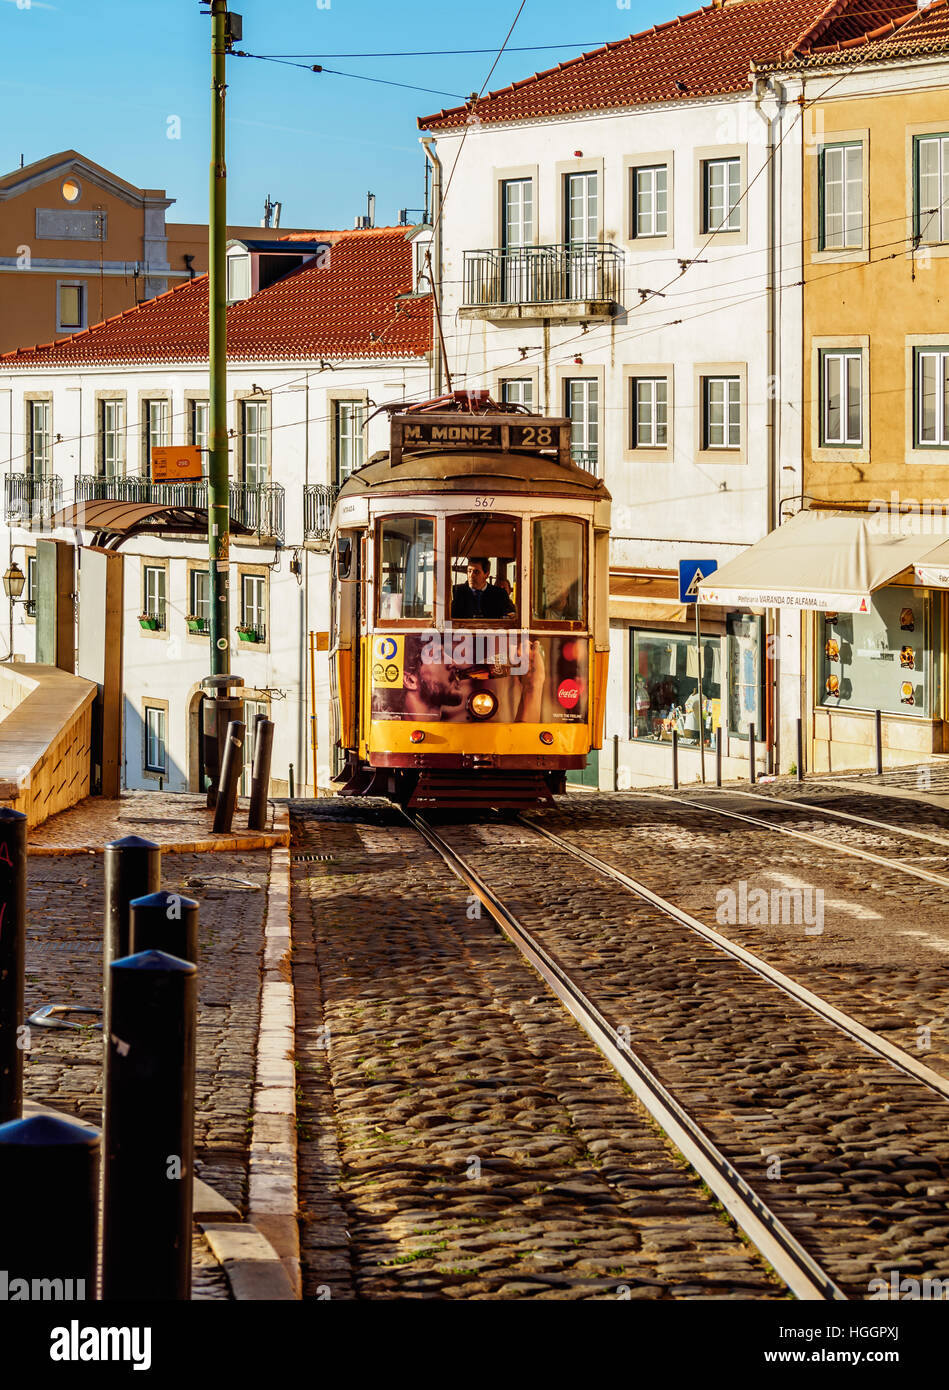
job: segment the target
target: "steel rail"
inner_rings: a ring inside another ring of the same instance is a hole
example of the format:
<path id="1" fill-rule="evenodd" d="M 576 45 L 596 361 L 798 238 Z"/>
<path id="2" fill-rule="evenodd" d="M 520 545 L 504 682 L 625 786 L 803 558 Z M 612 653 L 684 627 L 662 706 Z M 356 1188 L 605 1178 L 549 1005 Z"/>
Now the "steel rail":
<path id="1" fill-rule="evenodd" d="M 934 834 L 896 825 L 794 798 L 776 798 L 762 792 L 753 792 L 723 787 L 722 794 L 734 796 L 743 796 L 753 800 L 783 807 L 797 808 L 879 829 L 887 833 L 909 837 L 949 848 L 949 837 Z"/>
<path id="2" fill-rule="evenodd" d="M 526 958 L 659 1125 L 756 1248 L 798 1299 L 813 1301 L 847 1300 L 845 1294 L 762 1200 L 710 1138 L 664 1086 L 549 953 L 517 919 L 478 874 L 420 815 L 404 810 L 405 817 L 459 879 L 473 891 L 505 935 Z"/>
<path id="3" fill-rule="evenodd" d="M 847 1035 L 944 1099 L 949 1100 L 949 1080 L 808 989 L 764 960 L 713 929 L 684 910 L 610 864 L 580 848 L 533 821 L 521 818 L 522 823 L 688 928 L 778 988 Z"/>
<path id="4" fill-rule="evenodd" d="M 693 808 L 761 827 L 774 833 L 783 834 L 797 838 L 825 849 L 829 849 L 868 861 L 880 866 L 949 888 L 949 877 L 883 857 L 858 848 L 785 826 L 779 826 L 758 817 L 708 804 L 697 800 L 666 793 L 652 793 L 645 791 L 636 793 L 655 800 L 670 801 Z"/>

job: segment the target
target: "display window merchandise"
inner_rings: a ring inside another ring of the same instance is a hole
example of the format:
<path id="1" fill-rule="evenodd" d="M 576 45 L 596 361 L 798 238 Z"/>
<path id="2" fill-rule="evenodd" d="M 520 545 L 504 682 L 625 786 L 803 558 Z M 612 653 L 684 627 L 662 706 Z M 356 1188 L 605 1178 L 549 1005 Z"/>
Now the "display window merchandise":
<path id="1" fill-rule="evenodd" d="M 874 594 L 867 613 L 825 613 L 815 618 L 819 650 L 817 702 L 824 707 L 884 712 L 897 715 L 931 717 L 933 704 L 934 640 L 930 597 L 926 591 L 893 585 Z"/>

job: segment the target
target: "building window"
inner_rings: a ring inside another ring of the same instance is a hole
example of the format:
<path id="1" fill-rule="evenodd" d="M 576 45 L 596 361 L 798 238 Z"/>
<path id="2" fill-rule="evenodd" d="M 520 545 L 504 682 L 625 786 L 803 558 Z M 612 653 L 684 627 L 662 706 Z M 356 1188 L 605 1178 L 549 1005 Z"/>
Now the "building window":
<path id="1" fill-rule="evenodd" d="M 863 247 L 863 146 L 860 142 L 822 147 L 819 160 L 819 250 Z"/>
<path id="2" fill-rule="evenodd" d="M 158 706 L 145 706 L 145 770 L 165 775 L 167 771 L 166 746 L 166 710 Z"/>
<path id="3" fill-rule="evenodd" d="M 703 233 L 739 231 L 741 226 L 740 215 L 740 159 L 735 158 L 703 160 Z"/>
<path id="4" fill-rule="evenodd" d="M 533 185 L 531 179 L 504 180 L 501 184 L 501 232 L 503 249 L 507 249 L 528 246 L 533 243 Z"/>
<path id="5" fill-rule="evenodd" d="M 227 296 L 228 302 L 234 302 L 248 298 L 251 292 L 250 261 L 249 255 L 238 254 L 227 257 Z"/>
<path id="6" fill-rule="evenodd" d="M 571 420 L 571 453 L 574 463 L 592 472 L 596 472 L 598 456 L 598 433 L 599 423 L 598 380 L 594 378 L 574 378 L 566 380 L 564 385 L 565 403 L 565 415 Z"/>
<path id="7" fill-rule="evenodd" d="M 862 354 L 860 350 L 834 351 L 821 350 L 821 445 L 826 446 L 859 446 L 862 442 Z"/>
<path id="8" fill-rule="evenodd" d="M 737 375 L 702 378 L 703 416 L 702 423 L 703 449 L 737 449 L 741 447 L 741 402 L 740 379 Z"/>
<path id="9" fill-rule="evenodd" d="M 189 581 L 190 587 L 188 625 L 190 631 L 209 632 L 210 602 L 209 570 L 203 569 L 191 569 Z"/>
<path id="10" fill-rule="evenodd" d="M 269 720 L 269 707 L 266 701 L 252 700 L 244 700 L 243 705 L 243 719 L 245 726 L 245 733 L 243 745 L 242 772 L 241 795 L 249 795 L 251 788 L 254 748 L 254 736 L 257 716 Z"/>
<path id="11" fill-rule="evenodd" d="M 915 446 L 949 447 L 949 348 L 915 349 Z"/>
<path id="12" fill-rule="evenodd" d="M 633 631 L 631 643 L 631 690 L 630 738 L 671 743 L 673 731 L 678 731 L 680 744 L 699 746 L 699 659 L 694 636 L 669 633 Z M 705 744 L 710 746 L 715 731 L 721 724 L 721 698 L 722 638 L 704 636 L 701 641 L 702 717 Z"/>
<path id="13" fill-rule="evenodd" d="M 949 134 L 937 134 L 932 136 L 916 137 L 914 144 L 914 171 L 915 177 L 914 200 L 914 231 L 919 240 L 925 243 L 940 243 L 949 240 L 949 209 L 946 204 L 949 199 Z"/>
<path id="14" fill-rule="evenodd" d="M 632 436 L 631 447 L 656 448 L 668 445 L 668 380 L 664 378 L 635 378 L 631 380 Z"/>
<path id="15" fill-rule="evenodd" d="M 595 171 L 567 174 L 565 182 L 565 239 L 568 245 L 596 242 L 599 235 L 598 175 Z"/>
<path id="16" fill-rule="evenodd" d="M 156 621 L 158 628 L 164 630 L 166 623 L 166 571 L 164 566 L 144 565 L 143 570 L 143 615 Z"/>
<path id="17" fill-rule="evenodd" d="M 253 634 L 255 641 L 263 641 L 266 636 L 266 581 L 263 575 L 243 574 L 241 584 L 241 630 Z"/>
<path id="18" fill-rule="evenodd" d="M 101 474 L 106 477 L 119 477 L 125 474 L 126 441 L 125 402 L 120 399 L 100 401 Z"/>
<path id="19" fill-rule="evenodd" d="M 25 608 L 27 618 L 35 618 L 36 612 L 36 602 L 37 590 L 36 586 L 37 570 L 37 560 L 35 552 L 26 554 L 26 599 Z"/>
<path id="20" fill-rule="evenodd" d="M 365 415 L 365 405 L 358 401 L 335 401 L 334 406 L 334 445 L 336 486 L 340 486 L 352 472 L 364 464 L 364 437 L 363 430 Z"/>
<path id="21" fill-rule="evenodd" d="M 57 287 L 57 331 L 71 332 L 86 328 L 86 287 L 84 282 L 58 282 Z"/>
<path id="22" fill-rule="evenodd" d="M 207 473 L 207 451 L 209 446 L 210 426 L 210 408 L 209 401 L 192 399 L 189 404 L 189 440 L 192 445 L 198 447 L 205 455 L 202 460 L 202 470 Z"/>
<path id="23" fill-rule="evenodd" d="M 28 447 L 30 471 L 33 477 L 37 479 L 48 477 L 52 471 L 51 446 L 51 401 L 30 401 L 28 405 Z"/>
<path id="24" fill-rule="evenodd" d="M 873 710 L 919 717 L 930 717 L 935 673 L 939 668 L 938 623 L 932 623 L 929 596 L 925 591 L 892 585 L 874 592 L 868 613 L 839 613 L 818 615 L 817 627 L 822 647 L 818 704 L 831 708 Z"/>
<path id="25" fill-rule="evenodd" d="M 529 410 L 533 410 L 533 382 L 531 378 L 502 379 L 501 386 L 501 403 L 525 406 Z"/>
<path id="26" fill-rule="evenodd" d="M 264 486 L 269 481 L 269 442 L 268 438 L 269 406 L 267 401 L 251 400 L 243 402 L 243 480 L 246 486 Z"/>
<path id="27" fill-rule="evenodd" d="M 668 229 L 668 168 L 664 165 L 633 168 L 632 237 L 637 238 L 666 236 Z"/>
<path id="28" fill-rule="evenodd" d="M 143 472 L 150 477 L 151 467 L 151 450 L 155 447 L 162 447 L 170 444 L 170 402 L 165 399 L 144 400 L 142 407 L 144 419 L 143 444 L 144 453 Z"/>

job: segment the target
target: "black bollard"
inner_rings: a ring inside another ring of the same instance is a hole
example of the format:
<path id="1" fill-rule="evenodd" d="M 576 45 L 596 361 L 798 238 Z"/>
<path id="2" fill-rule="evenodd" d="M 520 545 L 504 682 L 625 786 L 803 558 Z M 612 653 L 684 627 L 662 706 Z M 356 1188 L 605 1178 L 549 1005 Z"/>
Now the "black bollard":
<path id="1" fill-rule="evenodd" d="M 875 745 L 876 775 L 882 776 L 883 772 L 882 722 L 882 714 L 880 710 L 875 710 Z"/>
<path id="2" fill-rule="evenodd" d="M 756 779 L 755 755 L 755 727 L 753 723 L 749 725 L 748 737 L 749 755 L 749 781 L 754 786 Z"/>
<path id="3" fill-rule="evenodd" d="M 105 909 L 103 958 L 103 1020 L 107 1019 L 110 966 L 114 960 L 123 958 L 131 953 L 129 930 L 129 906 L 132 900 L 157 892 L 160 886 L 161 866 L 161 848 L 152 841 L 136 836 L 130 836 L 106 845 L 104 853 L 104 875 Z"/>
<path id="4" fill-rule="evenodd" d="M 804 778 L 804 769 L 803 762 L 804 758 L 803 745 L 803 722 L 801 718 L 797 719 L 797 782 L 803 782 Z"/>
<path id="5" fill-rule="evenodd" d="M 27 816 L 11 808 L 0 808 L 0 1123 L 18 1120 L 22 1113 L 24 1037 L 19 1031 L 24 1022 L 24 983 L 25 979 Z"/>
<path id="6" fill-rule="evenodd" d="M 5 1194 L 3 1218 L 0 1222 L 0 1300 L 29 1299 L 93 1300 L 96 1296 L 97 1204 L 100 1133 L 53 1115 L 42 1114 L 0 1125 L 0 1190 Z M 32 1281 L 43 1281 L 36 1290 Z"/>
<path id="7" fill-rule="evenodd" d="M 217 796 L 213 826 L 214 833 L 226 833 L 231 830 L 238 792 L 238 785 L 242 770 L 243 746 L 245 727 L 241 721 L 231 721 L 228 726 Z"/>
<path id="8" fill-rule="evenodd" d="M 294 767 L 293 763 L 289 763 L 289 798 L 293 800 L 295 795 L 294 778 Z"/>
<path id="9" fill-rule="evenodd" d="M 716 731 L 716 787 L 722 787 L 722 768 L 723 746 L 722 738 L 723 732 L 721 724 Z"/>
<path id="10" fill-rule="evenodd" d="M 274 730 L 274 722 L 264 718 L 258 718 L 255 730 L 255 740 L 248 825 L 250 830 L 262 830 L 266 828 L 267 809 Z"/>
<path id="11" fill-rule="evenodd" d="M 678 790 L 679 785 L 678 762 L 678 731 L 674 728 L 672 731 L 672 783 L 673 789 Z"/>
<path id="12" fill-rule="evenodd" d="M 198 965 L 198 923 L 199 905 L 195 900 L 164 890 L 136 899 L 130 905 L 130 955 L 147 951 L 160 951 Z"/>
<path id="13" fill-rule="evenodd" d="M 112 963 L 105 1107 L 102 1296 L 106 1300 L 186 1300 L 190 1299 L 197 970 L 193 964 L 158 951 L 146 951 Z"/>

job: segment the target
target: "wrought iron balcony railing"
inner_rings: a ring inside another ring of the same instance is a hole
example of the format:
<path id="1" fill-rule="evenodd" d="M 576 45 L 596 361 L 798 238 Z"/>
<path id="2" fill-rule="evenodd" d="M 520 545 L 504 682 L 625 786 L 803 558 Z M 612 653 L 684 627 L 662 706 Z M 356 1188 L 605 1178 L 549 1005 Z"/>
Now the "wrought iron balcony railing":
<path id="1" fill-rule="evenodd" d="M 4 478 L 4 514 L 6 523 L 38 528 L 48 526 L 52 515 L 62 508 L 62 479 L 56 475 L 37 476 L 31 473 L 9 474 Z"/>
<path id="2" fill-rule="evenodd" d="M 536 304 L 576 301 L 620 302 L 623 290 L 623 252 L 611 244 L 581 243 L 465 251 L 464 256 L 464 306 Z"/>
<path id="3" fill-rule="evenodd" d="M 206 509 L 208 504 L 208 484 L 206 479 L 155 484 L 142 475 L 106 476 L 78 475 L 75 482 L 75 501 L 110 500 L 136 502 L 154 502 L 161 505 Z M 248 484 L 233 482 L 229 486 L 229 511 L 231 519 L 246 525 L 261 538 L 284 539 L 285 491 L 281 484 Z"/>
<path id="4" fill-rule="evenodd" d="M 331 517 L 339 489 L 337 487 L 318 484 L 306 484 L 304 488 L 304 540 L 329 540 Z"/>
<path id="5" fill-rule="evenodd" d="M 583 446 L 571 445 L 571 457 L 574 464 L 579 467 L 596 475 L 598 471 L 598 446 Z"/>

